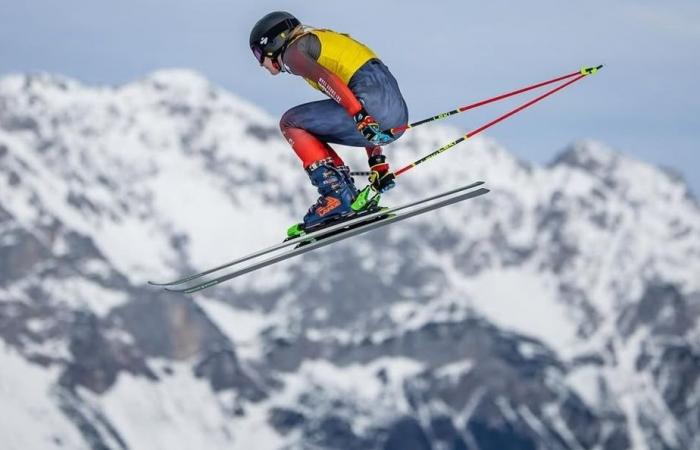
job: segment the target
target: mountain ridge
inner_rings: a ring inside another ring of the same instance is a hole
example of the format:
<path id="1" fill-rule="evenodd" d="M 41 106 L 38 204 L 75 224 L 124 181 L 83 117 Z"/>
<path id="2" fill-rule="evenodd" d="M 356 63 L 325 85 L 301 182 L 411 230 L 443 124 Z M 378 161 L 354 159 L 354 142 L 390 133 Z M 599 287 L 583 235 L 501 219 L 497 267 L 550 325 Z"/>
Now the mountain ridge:
<path id="1" fill-rule="evenodd" d="M 421 175 L 405 176 L 384 199 L 394 203 L 477 180 L 488 181 L 488 196 L 261 271 L 191 299 L 170 295 L 144 285 L 147 278 L 166 278 L 226 261 L 276 240 L 316 196 L 293 153 L 279 134 L 275 119 L 190 71 L 164 70 L 123 86 L 92 88 L 52 74 L 0 78 L 0 336 L 6 347 L 0 358 L 13 365 L 0 386 L 19 384 L 23 373 L 31 372 L 43 397 L 16 391 L 22 418 L 35 417 L 29 402 L 36 401 L 54 424 L 39 435 L 31 434 L 29 418 L 2 432 L 14 436 L 17 448 L 70 445 L 76 448 L 170 448 L 178 443 L 242 449 L 260 437 L 259 448 L 405 448 L 546 449 L 699 448 L 697 406 L 700 307 L 700 209 L 681 180 L 591 140 L 578 141 L 546 167 L 523 163 L 488 137 L 478 137 L 426 165 Z M 396 168 L 455 138 L 454 127 L 425 126 L 412 131 L 385 152 Z M 364 163 L 363 152 L 338 148 L 353 167 Z M 160 431 L 144 432 L 146 421 Z"/>

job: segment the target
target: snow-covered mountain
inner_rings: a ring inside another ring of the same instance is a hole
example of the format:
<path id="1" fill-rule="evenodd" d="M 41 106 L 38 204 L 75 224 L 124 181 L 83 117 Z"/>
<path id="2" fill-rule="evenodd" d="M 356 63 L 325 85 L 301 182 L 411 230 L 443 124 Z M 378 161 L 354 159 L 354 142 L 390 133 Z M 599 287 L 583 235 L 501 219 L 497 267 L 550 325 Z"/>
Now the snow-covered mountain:
<path id="1" fill-rule="evenodd" d="M 274 118 L 193 73 L 171 69 L 121 87 L 90 87 L 52 75 L 17 75 L 0 79 L 0 434 L 2 448 L 189 449 L 529 449 L 700 449 L 700 208 L 681 178 L 589 140 L 575 143 L 546 167 L 525 165 L 489 138 L 475 138 L 406 176 L 385 198 L 387 205 L 484 179 L 492 193 L 271 267 L 191 297 L 169 294 L 145 285 L 148 279 L 167 279 L 218 264 L 280 240 L 287 226 L 299 218 L 316 196 L 292 151 L 281 137 Z M 412 131 L 386 151 L 396 168 L 459 136 L 461 129 L 425 126 Z M 358 170 L 365 170 L 364 151 L 342 148 L 340 153 Z"/>

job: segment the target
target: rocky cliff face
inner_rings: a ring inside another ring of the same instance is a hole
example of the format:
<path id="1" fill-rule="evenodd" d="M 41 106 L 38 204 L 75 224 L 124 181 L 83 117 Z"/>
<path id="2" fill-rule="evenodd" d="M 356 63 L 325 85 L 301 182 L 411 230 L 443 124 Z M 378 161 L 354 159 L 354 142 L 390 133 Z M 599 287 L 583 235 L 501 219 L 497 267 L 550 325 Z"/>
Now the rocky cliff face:
<path id="1" fill-rule="evenodd" d="M 492 191 L 486 196 L 276 265 L 191 297 L 168 294 L 146 285 L 146 280 L 169 278 L 218 264 L 279 240 L 287 225 L 299 218 L 316 196 L 271 117 L 189 71 L 164 71 L 120 88 L 88 87 L 54 75 L 18 75 L 0 79 L 0 338 L 4 344 L 0 353 L 0 429 L 8 448 L 122 448 L 559 449 L 700 449 L 700 209 L 682 179 L 589 140 L 575 143 L 545 168 L 525 165 L 488 138 L 473 140 L 407 177 L 384 200 L 392 204 L 483 179 Z M 400 167 L 452 139 L 460 132 L 446 127 L 424 127 L 411 132 L 387 150 L 391 163 Z M 339 149 L 350 164 L 364 171 L 363 151 Z"/>

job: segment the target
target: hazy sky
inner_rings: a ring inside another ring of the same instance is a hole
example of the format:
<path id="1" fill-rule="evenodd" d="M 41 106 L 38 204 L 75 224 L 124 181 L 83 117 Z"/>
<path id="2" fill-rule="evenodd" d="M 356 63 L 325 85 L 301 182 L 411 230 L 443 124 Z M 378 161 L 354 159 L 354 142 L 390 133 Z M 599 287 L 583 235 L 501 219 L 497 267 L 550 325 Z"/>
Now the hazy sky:
<path id="1" fill-rule="evenodd" d="M 500 93 L 600 63 L 607 65 L 598 75 L 583 80 L 517 116 L 489 130 L 489 134 L 523 159 L 543 163 L 576 138 L 591 137 L 645 160 L 677 169 L 690 181 L 696 194 L 700 194 L 700 6 L 699 0 L 631 1 L 592 0 L 584 1 L 550 0 L 470 2 L 463 0 L 437 1 L 390 0 L 376 3 L 351 1 L 257 1 L 246 3 L 217 0 L 180 1 L 174 0 L 66 0 L 60 1 L 0 0 L 0 73 L 47 71 L 61 73 L 88 83 L 117 84 L 128 82 L 159 68 L 180 67 L 193 68 L 224 87 L 278 115 L 295 104 L 320 98 L 300 78 L 288 76 L 271 77 L 255 63 L 248 47 L 249 30 L 258 18 L 269 11 L 280 9 L 294 13 L 306 24 L 348 32 L 371 47 L 380 55 L 398 79 L 409 106 L 412 121 Z M 453 119 L 452 123 L 468 131 L 531 97 L 526 96 Z"/>

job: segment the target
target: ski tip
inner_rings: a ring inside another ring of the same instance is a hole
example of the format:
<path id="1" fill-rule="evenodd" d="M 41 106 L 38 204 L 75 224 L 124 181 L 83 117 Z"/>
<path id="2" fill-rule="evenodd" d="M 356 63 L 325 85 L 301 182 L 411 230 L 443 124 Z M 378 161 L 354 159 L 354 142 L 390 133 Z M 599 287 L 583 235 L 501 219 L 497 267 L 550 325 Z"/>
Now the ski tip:
<path id="1" fill-rule="evenodd" d="M 218 279 L 213 280 L 196 285 L 184 288 L 178 289 L 169 287 L 165 287 L 164 290 L 170 292 L 175 293 L 190 294 L 209 288 L 218 284 L 222 281 Z"/>
<path id="2" fill-rule="evenodd" d="M 176 282 L 163 282 L 165 283 L 158 282 L 148 281 L 148 284 L 152 286 L 160 287 L 167 286 L 173 286 L 182 283 Z"/>
<path id="3" fill-rule="evenodd" d="M 175 286 L 183 284 L 201 277 L 199 276 L 202 276 L 198 274 L 198 275 L 191 276 L 173 281 L 160 283 L 158 282 L 148 281 L 149 285 L 162 287 L 165 286 Z"/>
<path id="4" fill-rule="evenodd" d="M 169 287 L 164 287 L 163 290 L 171 293 L 187 294 L 191 293 L 190 290 L 192 289 L 188 288 L 181 288 L 181 289 Z"/>

